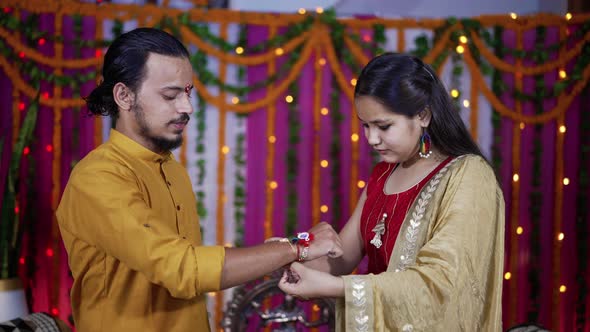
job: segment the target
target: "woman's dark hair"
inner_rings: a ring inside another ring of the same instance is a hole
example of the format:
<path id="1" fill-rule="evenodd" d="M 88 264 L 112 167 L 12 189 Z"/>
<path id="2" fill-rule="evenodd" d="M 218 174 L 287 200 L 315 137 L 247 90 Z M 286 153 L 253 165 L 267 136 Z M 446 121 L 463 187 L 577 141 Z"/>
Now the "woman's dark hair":
<path id="1" fill-rule="evenodd" d="M 366 96 L 374 98 L 384 105 L 390 111 L 410 117 L 414 117 L 427 108 L 432 112 L 431 120 L 427 130 L 434 146 L 441 152 L 450 156 L 458 156 L 466 154 L 475 154 L 483 157 L 479 148 L 470 135 L 445 87 L 431 67 L 423 63 L 419 58 L 408 55 L 396 53 L 384 53 L 371 60 L 362 71 L 357 81 L 355 92 L 355 97 Z"/>
<path id="2" fill-rule="evenodd" d="M 146 63 L 150 53 L 168 56 L 189 58 L 189 54 L 185 46 L 177 39 L 164 31 L 152 28 L 139 28 L 123 34 L 114 40 L 105 55 L 102 72 L 103 80 L 85 99 L 89 112 L 95 115 L 118 117 L 118 108 L 113 97 L 113 87 L 120 82 L 124 84 L 135 93 L 146 76 Z"/>

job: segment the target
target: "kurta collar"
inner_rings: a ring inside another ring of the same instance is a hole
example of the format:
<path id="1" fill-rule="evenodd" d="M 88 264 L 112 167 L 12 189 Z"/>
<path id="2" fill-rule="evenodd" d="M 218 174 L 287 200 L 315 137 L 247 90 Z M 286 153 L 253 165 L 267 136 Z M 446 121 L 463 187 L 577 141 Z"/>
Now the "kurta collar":
<path id="1" fill-rule="evenodd" d="M 156 163 L 160 163 L 165 162 L 171 159 L 171 152 L 169 151 L 163 154 L 158 154 L 146 148 L 140 144 L 115 129 L 110 129 L 110 136 L 109 140 L 112 144 L 128 153 L 129 155 L 134 156 L 140 159 Z"/>

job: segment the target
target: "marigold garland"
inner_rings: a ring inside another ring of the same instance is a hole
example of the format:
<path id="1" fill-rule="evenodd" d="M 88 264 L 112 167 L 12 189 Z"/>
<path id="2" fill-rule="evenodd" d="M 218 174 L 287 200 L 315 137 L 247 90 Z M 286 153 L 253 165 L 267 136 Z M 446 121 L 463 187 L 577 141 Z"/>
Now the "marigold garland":
<path id="1" fill-rule="evenodd" d="M 276 49 L 271 49 L 264 53 L 249 56 L 243 55 L 244 56 L 235 55 L 231 53 L 227 53 L 212 46 L 211 45 L 192 33 L 187 27 L 181 27 L 182 36 L 184 41 L 193 44 L 210 56 L 214 56 L 227 63 L 251 66 L 266 63 L 278 57 Z M 291 40 L 286 44 L 281 47 L 284 53 L 286 54 L 291 52 L 309 38 L 311 31 L 303 33 L 299 36 Z"/>
<path id="2" fill-rule="evenodd" d="M 521 132 L 519 122 L 513 122 L 512 125 L 512 165 L 511 169 L 513 176 L 511 186 L 510 217 L 506 227 L 510 238 L 510 255 L 508 261 L 508 265 L 513 277 L 508 286 L 510 290 L 510 294 L 517 294 L 519 284 L 518 275 L 520 269 L 518 263 L 519 244 L 517 230 L 519 226 L 519 212 L 520 182 L 519 178 L 521 169 Z M 518 296 L 511 296 L 509 303 L 508 321 L 512 324 L 516 322 L 516 310 L 518 302 Z M 522 90 L 523 83 L 522 76 L 514 74 L 514 83 L 515 89 Z M 516 43 L 518 49 L 522 49 L 523 37 L 521 31 L 516 31 Z M 519 116 L 522 112 L 522 102 L 515 99 L 515 111 Z M 518 72 L 522 65 L 522 59 L 515 59 L 515 66 Z"/>
<path id="3" fill-rule="evenodd" d="M 25 45 L 17 40 L 19 38 L 3 28 L 0 28 L 0 38 L 4 39 L 6 42 L 16 53 L 23 52 L 27 58 L 40 64 L 52 67 L 61 67 L 67 69 L 81 69 L 86 68 L 100 64 L 100 59 L 96 58 L 82 59 L 61 59 L 42 54 L 38 51 Z"/>
<path id="4" fill-rule="evenodd" d="M 527 115 L 514 112 L 511 108 L 502 103 L 486 84 L 483 77 L 474 60 L 469 53 L 468 49 L 466 49 L 464 55 L 464 59 L 469 69 L 472 80 L 478 80 L 477 84 L 480 87 L 481 91 L 495 109 L 499 113 L 503 116 L 508 117 L 515 121 L 527 124 L 534 123 L 544 123 L 550 121 L 566 112 L 574 98 L 577 97 L 586 85 L 590 77 L 590 66 L 584 69 L 582 79 L 577 82 L 569 93 L 563 93 L 563 101 L 557 105 L 551 110 L 547 111 L 540 115 Z"/>
<path id="5" fill-rule="evenodd" d="M 562 132 L 558 129 L 565 124 L 565 111 L 560 113 L 556 120 L 556 129 L 555 133 L 556 137 L 555 156 L 554 186 L 555 190 L 553 231 L 553 257 L 552 290 L 552 309 L 552 320 L 554 328 L 561 327 L 556 323 L 560 322 L 561 317 L 562 305 L 560 290 L 561 280 L 562 275 L 561 270 L 562 248 L 563 243 L 558 237 L 562 230 L 563 204 L 563 187 L 564 165 L 564 152 L 565 132 Z M 567 38 L 565 26 L 561 26 L 559 30 L 560 40 L 563 40 Z M 560 94 L 557 99 L 557 104 L 563 104 L 564 94 Z M 561 49 L 558 55 L 561 59 L 565 49 Z M 578 259 L 584 259 L 582 256 Z"/>
<path id="6" fill-rule="evenodd" d="M 522 67 L 518 69 L 518 72 L 524 75 L 534 75 L 541 74 L 562 68 L 568 63 L 582 52 L 582 49 L 586 43 L 590 42 L 590 31 L 584 35 L 584 38 L 573 47 L 566 52 L 561 54 L 556 60 L 542 64 L 537 64 L 533 67 Z M 470 31 L 470 39 L 488 62 L 490 62 L 496 69 L 510 73 L 516 73 L 518 68 L 500 59 L 488 49 L 474 31 Z"/>
<path id="7" fill-rule="evenodd" d="M 293 82 L 301 72 L 302 68 L 307 62 L 310 56 L 317 38 L 311 38 L 302 50 L 301 56 L 297 62 L 293 65 L 292 69 L 282 82 L 268 94 L 263 98 L 254 102 L 245 104 L 232 104 L 220 98 L 209 93 L 205 85 L 197 78 L 195 78 L 194 83 L 195 87 L 202 93 L 202 97 L 209 103 L 217 107 L 222 107 L 228 110 L 232 110 L 238 113 L 249 113 L 257 109 L 265 107 L 270 103 L 275 101 L 287 88 L 289 84 Z"/>
<path id="8" fill-rule="evenodd" d="M 222 150 L 226 147 L 227 111 L 223 106 L 218 109 L 219 115 L 218 152 L 217 177 L 217 200 L 216 223 L 216 237 L 217 245 L 225 246 L 225 212 L 224 214 L 226 200 L 225 185 L 226 152 Z M 216 316 L 215 315 L 216 326 L 220 326 L 222 317 L 224 297 L 222 292 L 216 296 L 215 310 Z M 223 60 L 219 62 L 219 76 L 222 82 L 226 81 L 227 67 L 227 63 Z M 228 26 L 225 22 L 220 25 L 220 35 L 223 39 L 227 39 Z M 226 100 L 226 93 L 222 89 L 219 94 L 219 99 Z"/>
<path id="9" fill-rule="evenodd" d="M 462 20 L 452 19 L 431 19 L 427 20 L 401 19 L 395 20 L 378 18 L 366 20 L 338 19 L 332 13 L 328 15 L 318 15 L 314 25 L 281 46 L 284 52 L 289 52 L 305 42 L 306 49 L 301 60 L 307 60 L 314 42 L 319 42 L 325 49 L 326 56 L 331 57 L 333 45 L 329 34 L 324 32 L 332 23 L 355 29 L 365 28 L 380 25 L 384 28 L 398 28 L 398 49 L 405 49 L 405 30 L 410 28 L 445 29 L 442 34 L 428 54 L 424 56 L 424 61 L 432 64 L 440 70 L 440 64 L 448 59 L 441 54 L 449 47 L 448 42 L 452 33 L 459 31 L 468 31 L 471 40 L 477 49 L 492 66 L 505 72 L 516 72 L 516 68 L 495 57 L 477 34 L 475 29 L 499 24 L 520 31 L 542 24 L 575 24 L 586 22 L 590 15 L 578 15 L 568 21 L 559 16 L 542 14 L 522 17 L 514 20 L 505 15 L 494 15 Z M 179 24 L 181 33 L 184 40 L 196 45 L 207 54 L 231 64 L 250 65 L 264 63 L 277 56 L 273 48 L 266 49 L 262 54 L 244 55 L 240 56 L 224 52 L 212 46 L 181 23 L 189 20 L 207 22 L 258 23 L 270 26 L 281 26 L 303 23 L 310 15 L 282 14 L 280 20 L 270 20 L 278 16 L 274 14 L 246 13 L 214 9 L 205 11 L 198 8 L 186 11 L 175 8 L 160 8 L 153 6 L 138 7 L 134 5 L 102 4 L 100 11 L 96 11 L 96 5 L 87 3 L 68 3 L 68 6 L 57 6 L 63 1 L 57 1 L 50 3 L 34 0 L 23 4 L 13 0 L 7 0 L 6 5 L 25 9 L 34 13 L 49 12 L 59 10 L 64 14 L 76 14 L 94 16 L 99 20 L 106 19 L 124 20 L 139 17 L 150 18 L 150 22 L 166 20 L 170 24 Z M 31 61 L 55 67 L 80 69 L 98 65 L 100 59 L 67 60 L 45 57 L 33 49 L 22 44 L 5 29 L 0 28 L 0 36 L 15 50 L 24 52 Z M 286 76 L 273 94 L 253 103 L 230 104 L 206 90 L 201 90 L 204 98 L 213 105 L 219 107 L 223 104 L 228 111 L 247 113 L 265 106 L 274 101 L 296 77 L 305 61 L 301 61 Z M 538 66 L 521 68 L 522 75 L 530 75 L 558 68 L 579 53 L 586 42 L 590 40 L 589 31 L 581 41 L 555 61 Z M 18 89 L 31 99 L 36 91 L 26 84 L 16 71 L 6 69 L 10 66 L 3 57 L 0 64 L 13 78 Z M 83 102 L 78 99 L 57 99 L 53 98 L 41 100 L 42 105 L 61 108 L 83 106 Z M 567 108 L 558 105 L 558 109 L 551 110 L 550 115 L 544 114 L 539 118 L 531 118 L 527 116 L 511 115 L 516 119 L 525 123 L 549 121 Z M 345 36 L 345 43 L 359 63 L 364 64 L 369 60 L 352 37 Z M 351 100 L 352 95 L 350 87 L 343 78 L 342 69 L 330 60 L 330 65 L 340 86 Z M 481 81 L 476 81 L 483 93 L 498 110 L 508 114 L 508 108 L 496 99 L 490 98 L 491 92 Z M 582 84 L 577 84 L 573 90 L 580 91 Z M 206 84 L 197 84 L 200 89 L 204 88 Z M 178 22 L 174 23 L 173 17 L 178 18 Z"/>
<path id="10" fill-rule="evenodd" d="M 322 217 L 320 207 L 322 205 L 321 184 L 320 151 L 321 140 L 318 139 L 321 128 L 321 115 L 322 101 L 321 99 L 322 95 L 318 92 L 322 91 L 323 67 L 318 60 L 321 58 L 321 49 L 318 44 L 315 50 L 315 54 L 313 63 L 314 67 L 314 92 L 313 109 L 313 136 L 312 167 L 311 192 L 312 226 L 314 226 L 320 222 Z"/>

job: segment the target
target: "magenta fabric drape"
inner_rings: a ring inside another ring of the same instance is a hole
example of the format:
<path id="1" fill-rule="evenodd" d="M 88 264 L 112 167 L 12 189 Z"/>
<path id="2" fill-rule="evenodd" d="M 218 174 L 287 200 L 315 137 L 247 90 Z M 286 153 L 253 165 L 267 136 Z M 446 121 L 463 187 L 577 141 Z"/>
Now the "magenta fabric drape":
<path id="1" fill-rule="evenodd" d="M 500 138 L 496 146 L 501 164 L 499 171 L 506 200 L 506 246 L 505 271 L 510 271 L 514 277 L 504 283 L 504 324 L 506 328 L 520 323 L 533 322 L 555 331 L 589 331 L 588 312 L 590 301 L 587 296 L 582 299 L 578 296 L 581 284 L 588 284 L 588 271 L 579 265 L 581 260 L 587 260 L 586 253 L 581 254 L 577 248 L 579 241 L 588 241 L 576 234 L 588 234 L 589 216 L 586 208 L 577 201 L 581 190 L 588 191 L 588 185 L 581 186 L 579 174 L 581 169 L 589 165 L 582 165 L 582 154 L 589 154 L 581 150 L 581 115 L 588 110 L 582 100 L 587 100 L 587 91 L 574 101 L 565 114 L 564 122 L 566 133 L 558 134 L 559 126 L 555 119 L 538 125 L 527 124 L 519 131 L 520 139 L 519 154 L 520 170 L 513 169 L 515 136 L 513 127 L 520 124 L 503 117 L 495 134 Z M 546 112 L 557 106 L 558 98 L 549 97 L 542 101 L 540 110 L 530 101 L 522 101 L 522 113 L 529 115 Z M 512 93 L 515 87 L 515 74 L 503 73 L 502 79 L 510 89 L 501 96 L 503 102 L 514 109 L 516 101 Z M 522 34 L 522 44 L 525 50 L 532 51 L 538 41 L 539 30 L 531 29 Z M 536 77 L 524 75 L 521 80 L 524 94 L 533 95 L 539 88 Z M 541 42 L 547 47 L 559 42 L 559 28 L 549 27 L 545 31 Z M 514 172 L 519 174 L 518 212 L 514 223 L 513 212 L 512 184 Z M 540 78 L 550 94 L 559 79 L 557 70 L 545 74 Z M 509 49 L 517 49 L 517 33 L 507 29 L 502 36 L 502 43 Z M 563 163 L 563 177 L 569 179 L 569 185 L 556 186 L 556 166 L 558 162 Z M 564 135 L 563 160 L 557 160 L 557 136 Z M 561 229 L 555 229 L 555 209 L 561 209 Z M 555 247 L 555 239 L 561 231 L 565 236 L 560 249 Z M 562 206 L 556 206 L 556 194 L 559 189 L 563 195 Z M 559 293 L 557 302 L 553 293 L 562 285 L 566 286 L 566 292 Z M 575 314 L 578 306 L 586 307 L 586 317 Z M 513 234 L 520 225 L 524 232 L 513 242 Z M 571 76 L 574 60 L 564 68 Z M 523 66 L 534 66 L 534 61 L 525 58 Z M 515 64 L 515 57 L 507 55 L 503 60 Z M 535 144 L 539 144 L 539 158 L 535 160 Z M 581 209 L 586 211 L 582 222 L 578 221 Z M 550 52 L 550 61 L 557 59 L 557 54 Z M 536 217 L 533 212 L 534 208 L 541 210 Z M 555 262 L 559 262 L 559 270 L 554 271 Z M 571 36 L 577 27 L 570 27 Z M 516 265 L 512 266 L 511 259 L 516 259 Z M 579 42 L 572 39 L 569 46 Z M 555 260 L 554 252 L 560 253 Z"/>
<path id="2" fill-rule="evenodd" d="M 46 312 L 68 321 L 71 313 L 69 296 L 72 280 L 69 272 L 66 253 L 56 228 L 52 207 L 52 191 L 54 185 L 58 185 L 60 194 L 66 184 L 73 164 L 94 148 L 94 119 L 86 114 L 85 110 L 63 109 L 61 113 L 60 170 L 60 183 L 53 183 L 53 162 L 56 151 L 53 146 L 53 137 L 56 126 L 55 120 L 57 115 L 52 108 L 43 106 L 39 110 L 37 124 L 32 143 L 26 150 L 30 151 L 28 156 L 23 157 L 20 172 L 20 185 L 23 190 L 19 198 L 21 208 L 19 214 L 27 231 L 24 240 L 19 273 L 25 284 L 29 298 L 30 310 L 34 312 Z M 19 128 L 13 128 L 13 85 L 4 72 L 0 70 L 0 103 L 2 110 L 0 114 L 1 132 L 6 141 L 0 166 L 0 185 L 4 188 L 9 157 L 12 150 L 12 134 Z M 94 40 L 95 32 L 95 19 L 90 17 L 81 17 L 81 24 L 74 23 L 74 17 L 63 17 L 62 31 L 58 33 L 64 37 L 63 59 L 86 58 L 95 57 L 95 49 L 83 47 L 78 50 L 69 42 L 77 38 L 84 40 Z M 81 96 L 87 95 L 95 85 L 94 80 L 75 87 L 63 87 L 62 95 L 71 97 L 76 89 Z M 54 14 L 40 14 L 38 29 L 53 34 L 55 27 Z M 55 44 L 47 38 L 45 44 L 34 46 L 41 52 L 49 57 L 55 56 Z M 54 84 L 47 82 L 42 82 L 40 87 L 41 93 L 54 94 Z M 95 67 L 82 70 L 64 70 L 64 74 L 72 76 L 97 70 Z M 25 110 L 19 113 L 21 122 L 31 101 L 21 94 L 18 100 L 25 105 Z M 81 28 L 78 37 L 75 31 L 76 24 Z M 30 14 L 22 12 L 23 19 Z M 32 215 L 32 219 L 23 218 L 27 215 Z M 42 67 L 49 73 L 50 68 Z M 23 61 L 28 61 L 25 54 Z"/>

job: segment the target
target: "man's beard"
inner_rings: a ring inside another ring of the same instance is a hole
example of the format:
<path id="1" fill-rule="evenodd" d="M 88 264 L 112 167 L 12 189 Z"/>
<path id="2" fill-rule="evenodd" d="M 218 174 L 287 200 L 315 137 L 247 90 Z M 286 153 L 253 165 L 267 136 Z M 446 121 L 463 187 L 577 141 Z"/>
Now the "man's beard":
<path id="1" fill-rule="evenodd" d="M 173 139 L 168 139 L 164 137 L 153 135 L 145 119 L 145 115 L 142 107 L 136 102 L 133 108 L 134 115 L 138 125 L 140 129 L 140 135 L 149 141 L 153 147 L 160 152 L 165 152 L 173 150 L 177 148 L 182 145 L 183 139 L 182 135 L 180 133 L 177 138 Z M 168 124 L 172 124 L 176 122 L 188 122 L 189 116 L 183 113 L 180 118 L 169 122 Z"/>

